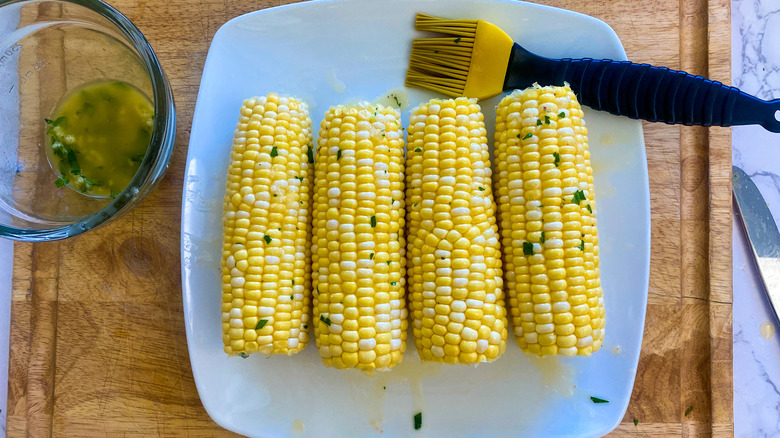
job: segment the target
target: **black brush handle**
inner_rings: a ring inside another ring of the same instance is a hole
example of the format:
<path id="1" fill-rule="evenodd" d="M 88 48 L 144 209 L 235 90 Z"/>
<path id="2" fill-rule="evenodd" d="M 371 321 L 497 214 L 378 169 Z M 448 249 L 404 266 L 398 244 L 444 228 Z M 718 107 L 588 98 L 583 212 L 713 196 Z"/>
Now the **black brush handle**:
<path id="1" fill-rule="evenodd" d="M 561 85 L 568 82 L 582 104 L 617 115 L 657 122 L 672 124 L 711 126 L 727 126 L 757 124 L 772 132 L 780 132 L 780 99 L 765 101 L 719 82 L 671 69 L 623 61 L 586 59 L 554 59 L 537 56 L 514 43 L 504 84 L 505 91 L 527 87 L 538 81 L 541 85 Z"/>

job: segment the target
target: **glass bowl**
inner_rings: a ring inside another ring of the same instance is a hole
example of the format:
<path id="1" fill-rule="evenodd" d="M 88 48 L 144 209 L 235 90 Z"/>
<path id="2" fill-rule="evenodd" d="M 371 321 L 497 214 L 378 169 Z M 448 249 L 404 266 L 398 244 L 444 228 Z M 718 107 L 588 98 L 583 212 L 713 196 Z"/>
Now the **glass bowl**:
<path id="1" fill-rule="evenodd" d="M 47 241 L 72 237 L 105 224 L 131 209 L 153 190 L 164 174 L 173 150 L 176 120 L 172 91 L 155 54 L 141 32 L 124 16 L 111 6 L 99 0 L 52 1 L 48 0 L 0 1 L 0 237 L 29 241 Z M 150 144 L 132 180 L 124 190 L 113 197 L 90 197 L 57 183 L 59 175 L 53 170 L 46 153 L 48 145 L 45 120 L 69 91 L 86 83 L 101 80 L 118 80 L 131 84 L 145 93 L 153 103 L 154 117 Z"/>

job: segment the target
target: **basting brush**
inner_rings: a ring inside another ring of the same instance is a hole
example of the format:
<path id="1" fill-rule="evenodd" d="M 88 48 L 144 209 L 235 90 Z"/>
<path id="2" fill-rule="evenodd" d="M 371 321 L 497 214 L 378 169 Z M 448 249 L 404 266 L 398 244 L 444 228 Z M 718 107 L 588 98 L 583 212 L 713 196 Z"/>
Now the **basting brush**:
<path id="1" fill-rule="evenodd" d="M 452 97 L 463 96 L 485 99 L 510 90 L 526 88 L 537 82 L 546 85 L 562 85 L 568 82 L 582 104 L 617 115 L 638 119 L 676 124 L 710 126 L 724 126 L 758 124 L 772 132 L 780 132 L 780 99 L 765 101 L 719 82 L 662 67 L 605 59 L 557 59 L 542 57 L 523 48 L 497 26 L 482 20 L 451 20 L 418 13 L 415 24 L 416 30 L 440 33 L 447 36 L 414 40 L 406 80 L 406 86 L 429 89 Z"/>

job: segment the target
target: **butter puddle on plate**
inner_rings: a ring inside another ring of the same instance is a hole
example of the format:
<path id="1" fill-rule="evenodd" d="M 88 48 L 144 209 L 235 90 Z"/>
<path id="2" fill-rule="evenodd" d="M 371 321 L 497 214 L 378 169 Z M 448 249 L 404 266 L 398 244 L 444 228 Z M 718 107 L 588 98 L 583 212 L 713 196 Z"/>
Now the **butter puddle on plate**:
<path id="1" fill-rule="evenodd" d="M 761 324 L 759 331 L 762 337 L 766 339 L 770 339 L 774 336 L 775 332 L 775 328 L 773 324 L 768 321 L 766 321 Z"/>

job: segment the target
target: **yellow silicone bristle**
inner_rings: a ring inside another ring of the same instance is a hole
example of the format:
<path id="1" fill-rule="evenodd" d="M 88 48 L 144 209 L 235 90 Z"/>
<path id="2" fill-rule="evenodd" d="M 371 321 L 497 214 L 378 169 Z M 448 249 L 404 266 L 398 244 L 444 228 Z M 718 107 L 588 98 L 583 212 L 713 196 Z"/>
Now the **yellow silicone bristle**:
<path id="1" fill-rule="evenodd" d="M 509 307 L 517 341 L 523 350 L 540 355 L 590 355 L 599 349 L 604 337 L 605 308 L 599 273 L 599 254 L 592 170 L 585 123 L 582 109 L 569 85 L 562 87 L 534 87 L 516 91 L 502 99 L 496 110 L 495 154 L 496 176 L 496 195 L 498 200 Z"/>
<path id="2" fill-rule="evenodd" d="M 267 354 L 295 354 L 307 344 L 310 303 L 310 255 L 309 236 L 313 172 L 311 122 L 306 104 L 298 99 L 271 94 L 244 100 L 234 135 L 224 200 L 223 241 L 221 266 L 222 284 L 222 322 L 224 350 L 227 354 L 244 356 L 256 352 Z"/>
<path id="3" fill-rule="evenodd" d="M 475 35 L 478 23 L 478 20 L 456 20 L 437 17 L 421 13 L 418 13 L 415 22 L 415 29 L 421 31 L 426 31 L 473 37 Z"/>
<path id="4" fill-rule="evenodd" d="M 408 87 L 412 87 L 423 88 L 438 92 L 451 97 L 458 97 L 462 95 L 463 85 L 465 81 L 456 79 L 444 78 L 438 78 L 422 72 L 409 70 L 407 73 L 405 85 Z"/>
<path id="5" fill-rule="evenodd" d="M 452 36 L 435 38 L 417 39 L 413 40 L 410 62 L 406 80 L 406 86 L 426 88 L 454 97 L 461 96 L 465 88 L 468 75 L 478 22 L 477 20 L 451 20 L 418 13 L 415 23 L 416 30 L 443 33 Z"/>
<path id="6" fill-rule="evenodd" d="M 459 98 L 443 100 L 435 99 L 412 109 L 408 131 L 407 183 L 409 298 L 416 347 L 422 360 L 449 363 L 474 364 L 493 361 L 504 352 L 507 335 L 507 324 L 502 285 L 499 238 L 495 216 L 496 207 L 491 190 L 491 172 L 486 131 L 481 110 L 475 99 Z"/>
<path id="7" fill-rule="evenodd" d="M 496 26 L 481 20 L 454 20 L 418 14 L 415 25 L 417 30 L 441 33 L 448 36 L 413 40 L 409 66 L 406 78 L 406 86 L 429 89 L 453 97 L 463 96 L 482 99 L 494 96 L 501 92 L 513 43 L 510 37 Z"/>

